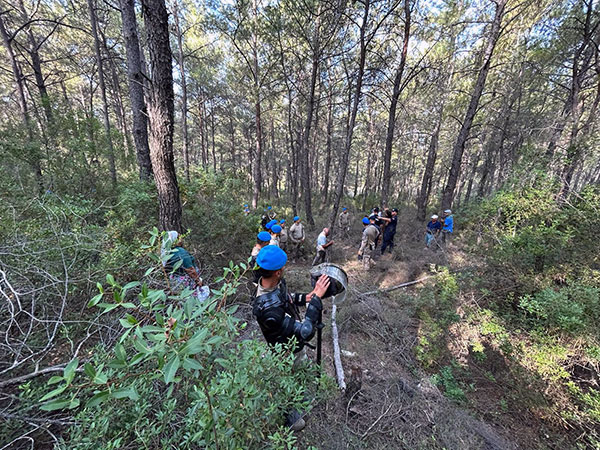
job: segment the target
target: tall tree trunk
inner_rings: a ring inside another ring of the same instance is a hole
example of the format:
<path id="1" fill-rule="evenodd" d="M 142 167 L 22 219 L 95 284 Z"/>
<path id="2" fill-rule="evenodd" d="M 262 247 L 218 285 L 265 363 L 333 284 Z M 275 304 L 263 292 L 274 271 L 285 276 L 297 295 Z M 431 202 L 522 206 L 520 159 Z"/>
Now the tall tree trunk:
<path id="1" fill-rule="evenodd" d="M 172 66 L 172 55 L 169 40 L 168 15 L 164 0 L 142 0 L 142 11 L 146 27 L 151 71 L 151 81 L 149 93 L 148 114 L 150 129 L 149 138 L 150 152 L 159 201 L 159 222 L 162 230 L 171 230 L 182 231 L 181 221 L 182 211 L 173 155 L 174 101 Z"/>
<path id="2" fill-rule="evenodd" d="M 326 154 L 324 174 L 323 188 L 322 193 L 322 202 L 324 206 L 328 203 L 329 191 L 329 185 L 331 161 L 332 138 L 333 130 L 333 96 L 332 89 L 330 86 L 330 90 L 328 98 L 328 106 L 327 125 L 326 150 Z"/>
<path id="3" fill-rule="evenodd" d="M 360 45 L 358 70 L 356 77 L 356 84 L 352 106 L 350 113 L 343 151 L 340 156 L 339 167 L 333 207 L 329 220 L 329 228 L 333 230 L 338 213 L 339 208 L 344 192 L 344 186 L 350 155 L 354 129 L 357 114 L 362 94 L 362 89 L 367 47 L 366 32 L 368 24 L 370 5 L 370 0 L 364 0 L 364 11 L 360 28 L 360 32 L 359 45 Z"/>
<path id="4" fill-rule="evenodd" d="M 147 112 L 144 97 L 144 74 L 135 11 L 135 0 L 120 0 L 120 4 L 122 23 L 122 29 L 126 52 L 129 93 L 132 111 L 133 127 L 133 136 L 136 149 L 136 155 L 139 168 L 139 176 L 141 181 L 150 180 L 153 175 L 148 138 L 148 129 Z"/>
<path id="5" fill-rule="evenodd" d="M 315 225 L 312 210 L 311 174 L 309 164 L 309 150 L 310 134 L 315 106 L 315 98 L 316 84 L 320 59 L 320 5 L 319 7 L 316 20 L 314 33 L 312 41 L 312 59 L 311 76 L 309 90 L 309 94 L 307 100 L 307 112 L 303 131 L 300 155 L 301 159 L 301 178 L 302 194 L 304 198 L 306 219 L 308 225 L 311 229 Z"/>
<path id="6" fill-rule="evenodd" d="M 105 78 L 104 77 L 103 61 L 101 53 L 101 45 L 98 33 L 97 17 L 93 0 L 88 0 L 88 5 L 90 16 L 90 21 L 92 33 L 94 40 L 95 53 L 97 62 L 99 86 L 101 92 L 101 96 L 103 104 L 103 118 L 108 150 L 109 169 L 113 186 L 116 186 L 117 178 L 114 147 L 112 141 L 110 120 L 109 117 L 109 107 L 106 92 Z"/>
<path id="7" fill-rule="evenodd" d="M 18 4 L 22 20 L 24 24 L 28 24 L 25 27 L 25 32 L 28 39 L 29 46 L 26 50 L 30 56 L 32 69 L 40 97 L 41 102 L 48 124 L 53 124 L 53 116 L 51 104 L 41 66 L 41 60 L 39 53 L 40 44 L 34 34 L 29 25 L 30 19 L 25 8 L 23 0 L 19 0 Z"/>
<path id="8" fill-rule="evenodd" d="M 186 181 L 190 182 L 190 165 L 189 148 L 188 127 L 187 116 L 188 110 L 187 101 L 187 82 L 185 72 L 185 67 L 183 41 L 183 33 L 180 26 L 178 6 L 178 0 L 173 0 L 173 14 L 175 27 L 175 31 L 178 45 L 178 54 L 177 58 L 180 71 L 182 95 L 181 111 L 182 119 L 182 141 L 184 160 L 184 168 Z"/>
<path id="9" fill-rule="evenodd" d="M 401 83 L 406 63 L 410 35 L 411 17 L 410 0 L 405 0 L 404 5 L 404 13 L 405 17 L 404 30 L 404 38 L 400 61 L 395 74 L 393 89 L 388 118 L 388 124 L 386 138 L 386 143 L 384 157 L 383 177 L 381 202 L 383 207 L 387 206 L 390 186 L 390 172 L 392 151 L 394 136 L 394 132 L 396 120 L 396 111 L 399 98 L 401 91 Z"/>
<path id="10" fill-rule="evenodd" d="M 453 148 L 453 156 L 450 170 L 442 199 L 442 209 L 447 209 L 451 207 L 454 197 L 456 186 L 459 179 L 462 160 L 466 142 L 469 136 L 470 131 L 479 103 L 485 84 L 486 79 L 489 71 L 494 50 L 500 36 L 502 30 L 501 25 L 507 0 L 497 0 L 495 15 L 492 24 L 483 59 L 483 64 L 479 72 L 469 104 L 458 136 Z"/>
<path id="11" fill-rule="evenodd" d="M 22 119 L 26 130 L 29 143 L 33 143 L 34 138 L 24 87 L 24 77 L 15 56 L 12 46 L 12 39 L 5 27 L 3 18 L 0 15 L 0 32 L 10 61 L 17 94 L 18 101 Z M 40 159 L 38 155 L 34 154 L 28 159 L 32 167 L 38 188 L 39 194 L 43 194 L 44 190 L 43 175 L 42 175 Z"/>
<path id="12" fill-rule="evenodd" d="M 559 197 L 564 200 L 572 189 L 571 183 L 574 174 L 583 152 L 583 148 L 580 142 L 579 134 L 580 130 L 580 122 L 583 111 L 582 99 L 581 92 L 584 81 L 589 70 L 593 66 L 592 57 L 598 55 L 597 44 L 593 39 L 594 33 L 599 34 L 597 29 L 600 25 L 600 22 L 592 23 L 594 9 L 592 0 L 588 2 L 582 2 L 587 6 L 586 19 L 584 24 L 582 42 L 576 51 L 573 61 L 571 89 L 565 106 L 570 108 L 569 115 L 571 118 L 571 127 L 566 155 L 567 157 L 562 170 L 562 186 Z M 580 57 L 582 61 L 580 66 L 579 62 Z"/>

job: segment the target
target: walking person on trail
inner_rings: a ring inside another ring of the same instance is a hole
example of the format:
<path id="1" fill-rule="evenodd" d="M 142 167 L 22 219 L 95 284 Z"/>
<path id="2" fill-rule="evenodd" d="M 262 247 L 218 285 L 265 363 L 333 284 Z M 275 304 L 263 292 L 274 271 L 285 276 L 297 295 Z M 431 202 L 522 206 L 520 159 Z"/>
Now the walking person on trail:
<path id="1" fill-rule="evenodd" d="M 375 242 L 375 247 L 376 249 L 380 239 L 379 239 L 382 233 L 382 229 L 384 225 L 384 221 L 381 218 L 379 214 L 379 208 L 375 206 L 372 211 L 371 215 L 368 217 L 371 222 L 377 229 L 378 233 L 378 237 Z"/>
<path id="2" fill-rule="evenodd" d="M 271 239 L 271 234 L 266 231 L 262 231 L 258 233 L 256 243 L 253 248 L 251 254 L 251 269 L 256 265 L 256 259 L 260 251 L 263 248 L 268 245 Z M 254 282 L 256 283 L 258 280 L 256 271 L 254 271 Z"/>
<path id="3" fill-rule="evenodd" d="M 276 217 L 276 213 L 273 211 L 272 206 L 267 206 L 267 216 L 272 220 Z"/>
<path id="4" fill-rule="evenodd" d="M 342 236 L 347 238 L 349 236 L 350 226 L 350 219 L 351 221 L 350 215 L 346 207 L 344 207 L 338 217 L 338 227 L 340 228 L 341 234 Z"/>
<path id="5" fill-rule="evenodd" d="M 287 259 L 286 253 L 278 247 L 269 245 L 262 249 L 259 253 L 257 259 L 259 278 L 253 302 L 253 313 L 267 342 L 272 346 L 278 343 L 289 345 L 294 336 L 296 340 L 296 344 L 293 350 L 295 357 L 294 368 L 298 367 L 306 357 L 304 347 L 315 335 L 323 307 L 322 300 L 330 284 L 328 275 L 322 275 L 318 280 L 313 291 L 307 294 L 289 294 L 283 274 Z M 299 431 L 305 427 L 305 422 L 300 412 L 294 410 L 287 413 L 286 425 L 294 431 Z M 307 305 L 304 319 L 302 321 L 297 307 Z"/>
<path id="6" fill-rule="evenodd" d="M 372 254 L 375 248 L 375 244 L 379 236 L 379 230 L 375 225 L 373 215 L 369 218 L 363 218 L 362 222 L 364 226 L 362 237 L 361 245 L 358 251 L 358 259 L 363 261 L 363 266 L 365 270 L 369 270 L 374 263 L 372 260 Z"/>
<path id="7" fill-rule="evenodd" d="M 327 248 L 331 246 L 335 242 L 332 240 L 327 243 L 327 237 L 330 232 L 329 228 L 323 228 L 322 232 L 319 235 L 317 239 L 316 251 L 317 251 L 315 258 L 313 259 L 312 266 L 318 265 L 326 260 Z"/>
<path id="8" fill-rule="evenodd" d="M 441 231 L 442 235 L 442 241 L 444 245 L 448 245 L 450 241 L 450 238 L 453 232 L 453 227 L 454 223 L 451 209 L 444 210 L 443 219 L 443 226 Z"/>
<path id="9" fill-rule="evenodd" d="M 287 251 L 288 234 L 288 230 L 285 228 L 286 224 L 286 223 L 285 219 L 281 219 L 280 223 L 279 224 L 281 228 L 281 231 L 279 237 L 279 245 L 282 250 Z"/>
<path id="10" fill-rule="evenodd" d="M 303 251 L 303 245 L 305 238 L 305 233 L 303 225 L 299 216 L 295 216 L 293 220 L 294 220 L 294 224 L 290 227 L 289 234 L 291 245 L 290 251 L 293 255 L 293 259 L 299 259 Z"/>
<path id="11" fill-rule="evenodd" d="M 271 229 L 273 225 L 277 224 L 277 221 L 275 220 L 270 220 L 270 221 L 266 223 L 264 227 L 266 231 L 271 232 Z"/>
<path id="12" fill-rule="evenodd" d="M 441 228 L 442 228 L 441 223 L 438 219 L 438 215 L 431 215 L 431 219 L 427 225 L 426 230 L 425 238 L 426 248 L 429 249 L 431 245 L 439 235 Z"/>
<path id="13" fill-rule="evenodd" d="M 199 269 L 194 258 L 188 251 L 183 248 L 183 239 L 176 230 L 168 231 L 161 246 L 161 256 L 162 264 L 168 274 L 173 289 L 178 290 L 188 289 L 192 291 L 195 298 L 200 301 L 204 301 L 208 297 L 210 292 L 208 286 L 204 286 L 202 278 L 199 275 Z"/>
<path id="14" fill-rule="evenodd" d="M 281 233 L 282 229 L 280 225 L 276 224 L 273 224 L 271 228 L 271 239 L 269 245 L 274 245 L 278 247 L 280 246 L 279 239 L 279 234 Z"/>
<path id="15" fill-rule="evenodd" d="M 397 217 L 398 211 L 395 207 L 391 212 L 389 218 L 382 218 L 386 223 L 383 234 L 383 241 L 381 249 L 381 255 L 384 255 L 386 248 L 390 247 L 389 248 L 389 252 L 391 255 L 394 245 L 394 237 L 396 233 L 397 221 L 398 221 Z"/>

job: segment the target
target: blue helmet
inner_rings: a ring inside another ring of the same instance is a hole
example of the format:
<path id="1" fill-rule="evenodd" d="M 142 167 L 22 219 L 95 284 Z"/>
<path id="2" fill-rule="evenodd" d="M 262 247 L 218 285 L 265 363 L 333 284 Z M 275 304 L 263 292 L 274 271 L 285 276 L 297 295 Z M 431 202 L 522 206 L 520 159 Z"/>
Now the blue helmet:
<path id="1" fill-rule="evenodd" d="M 280 233 L 282 230 L 281 226 L 277 224 L 275 224 L 271 227 L 271 231 L 274 233 Z"/>
<path id="2" fill-rule="evenodd" d="M 269 232 L 265 231 L 260 231 L 257 236 L 258 240 L 265 242 L 269 242 L 271 240 L 271 236 Z"/>
<path id="3" fill-rule="evenodd" d="M 275 245 L 267 245 L 260 251 L 257 257 L 256 262 L 259 267 L 266 270 L 278 270 L 284 267 L 287 262 L 287 255 L 282 249 Z"/>
<path id="4" fill-rule="evenodd" d="M 298 216 L 296 216 L 292 219 L 295 221 L 301 220 L 300 219 L 300 217 Z"/>
<path id="5" fill-rule="evenodd" d="M 368 218 L 365 217 L 362 219 L 362 223 L 366 225 L 370 224 L 370 222 Z"/>

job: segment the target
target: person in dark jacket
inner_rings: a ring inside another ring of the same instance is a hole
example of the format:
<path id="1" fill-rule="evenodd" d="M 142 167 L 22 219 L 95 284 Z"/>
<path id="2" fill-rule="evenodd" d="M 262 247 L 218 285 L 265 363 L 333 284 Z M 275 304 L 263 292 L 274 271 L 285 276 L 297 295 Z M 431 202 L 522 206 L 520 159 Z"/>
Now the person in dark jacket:
<path id="1" fill-rule="evenodd" d="M 383 242 L 381 248 L 381 256 L 385 253 L 386 248 L 389 248 L 389 253 L 393 253 L 392 252 L 394 245 L 394 237 L 396 233 L 397 219 L 398 210 L 395 207 L 391 212 L 391 217 L 381 219 L 386 222 L 383 234 Z"/>
<path id="2" fill-rule="evenodd" d="M 297 342 L 293 350 L 298 362 L 305 358 L 304 347 L 315 335 L 320 318 L 323 305 L 321 300 L 330 284 L 328 275 L 322 275 L 317 282 L 313 291 L 307 294 L 289 293 L 283 274 L 287 259 L 286 253 L 277 246 L 268 245 L 259 252 L 257 259 L 258 270 L 260 275 L 253 303 L 253 312 L 265 339 L 271 345 L 279 344 L 290 345 L 294 337 Z M 300 413 L 293 411 L 288 414 L 286 423 L 292 430 L 297 431 L 305 427 L 305 422 Z M 298 307 L 307 305 L 305 316 L 302 321 L 298 311 Z"/>

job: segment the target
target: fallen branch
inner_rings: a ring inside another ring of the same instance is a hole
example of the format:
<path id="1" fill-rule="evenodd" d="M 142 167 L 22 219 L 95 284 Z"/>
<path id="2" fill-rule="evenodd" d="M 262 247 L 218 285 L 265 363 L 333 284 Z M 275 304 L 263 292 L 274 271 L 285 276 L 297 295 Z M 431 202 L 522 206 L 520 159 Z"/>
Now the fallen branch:
<path id="1" fill-rule="evenodd" d="M 365 439 L 369 433 L 390 410 L 392 408 L 393 404 L 394 403 L 390 404 L 386 411 L 379 416 L 369 427 L 361 437 L 361 439 Z"/>
<path id="2" fill-rule="evenodd" d="M 35 418 L 25 417 L 13 414 L 7 413 L 0 413 L 0 417 L 7 419 L 22 421 L 30 423 L 45 424 L 53 424 L 66 426 L 69 425 L 74 425 L 78 423 L 73 420 L 66 420 L 46 418 Z"/>
<path id="3" fill-rule="evenodd" d="M 24 375 L 0 382 L 0 388 L 9 385 L 16 384 L 41 375 L 54 372 L 59 372 L 64 370 L 66 364 L 60 364 L 58 365 L 49 367 L 42 369 L 36 369 L 34 372 Z"/>
<path id="4" fill-rule="evenodd" d="M 362 296 L 375 294 L 380 292 L 385 293 L 383 292 L 388 292 L 405 287 L 416 284 L 420 283 L 428 279 L 435 277 L 437 275 L 429 275 L 416 280 L 404 283 L 391 287 L 383 289 L 378 289 L 371 291 L 363 293 L 357 292 L 358 295 L 364 295 Z"/>
<path id="5" fill-rule="evenodd" d="M 338 331 L 336 321 L 336 313 L 337 307 L 335 302 L 332 307 L 331 318 L 332 336 L 334 352 L 334 363 L 336 372 L 336 376 L 338 383 L 339 388 L 344 391 L 346 387 L 344 372 L 341 360 Z"/>

